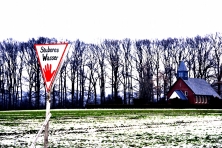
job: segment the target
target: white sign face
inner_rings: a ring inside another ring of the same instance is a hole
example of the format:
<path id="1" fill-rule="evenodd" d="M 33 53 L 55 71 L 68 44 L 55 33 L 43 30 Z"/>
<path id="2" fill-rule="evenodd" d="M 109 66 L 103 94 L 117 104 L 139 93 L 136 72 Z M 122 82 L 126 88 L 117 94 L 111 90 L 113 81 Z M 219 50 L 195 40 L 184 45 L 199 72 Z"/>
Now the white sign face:
<path id="1" fill-rule="evenodd" d="M 34 45 L 37 55 L 38 60 L 40 64 L 40 68 L 42 72 L 43 77 L 47 93 L 48 91 L 49 93 L 54 82 L 56 76 L 59 71 L 63 60 L 62 60 L 66 50 L 68 43 L 63 43 L 59 44 L 36 44 Z"/>

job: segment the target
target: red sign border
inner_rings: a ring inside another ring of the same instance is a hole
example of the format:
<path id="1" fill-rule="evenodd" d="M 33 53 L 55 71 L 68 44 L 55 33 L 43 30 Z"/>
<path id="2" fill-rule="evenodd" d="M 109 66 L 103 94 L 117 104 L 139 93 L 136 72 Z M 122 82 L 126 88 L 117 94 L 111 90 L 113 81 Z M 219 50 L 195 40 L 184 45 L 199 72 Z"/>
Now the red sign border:
<path id="1" fill-rule="evenodd" d="M 45 86 L 47 92 L 50 92 L 52 86 L 58 73 L 58 71 L 61 65 L 60 65 L 63 59 L 63 57 L 67 48 L 68 44 L 69 43 L 52 43 L 50 44 L 34 44 L 34 46 L 37 56 L 38 61 L 40 65 L 40 67 L 42 74 Z M 56 69 L 55 73 L 52 78 L 52 80 L 48 88 L 46 84 L 46 79 L 44 74 L 40 60 L 37 50 L 36 46 L 46 46 L 50 45 L 48 46 L 53 45 L 66 45 L 61 57 Z"/>

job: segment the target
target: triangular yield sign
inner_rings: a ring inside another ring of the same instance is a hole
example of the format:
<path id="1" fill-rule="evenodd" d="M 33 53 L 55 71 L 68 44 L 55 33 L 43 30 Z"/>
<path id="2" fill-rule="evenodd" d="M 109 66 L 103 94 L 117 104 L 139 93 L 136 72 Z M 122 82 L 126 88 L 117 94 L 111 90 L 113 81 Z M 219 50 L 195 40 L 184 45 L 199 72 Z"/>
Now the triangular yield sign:
<path id="1" fill-rule="evenodd" d="M 59 71 L 63 60 L 62 60 L 66 50 L 68 43 L 61 43 L 59 44 L 36 44 L 34 45 L 37 55 L 38 60 L 40 65 L 40 69 L 41 69 L 47 93 L 48 91 L 49 93 L 53 84 L 57 74 Z"/>

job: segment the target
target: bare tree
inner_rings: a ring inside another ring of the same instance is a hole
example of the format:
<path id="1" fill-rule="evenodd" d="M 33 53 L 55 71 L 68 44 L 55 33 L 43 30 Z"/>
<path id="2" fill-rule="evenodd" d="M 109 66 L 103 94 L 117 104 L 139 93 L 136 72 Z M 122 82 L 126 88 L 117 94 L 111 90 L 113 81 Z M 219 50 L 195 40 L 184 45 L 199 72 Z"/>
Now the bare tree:
<path id="1" fill-rule="evenodd" d="M 160 76 L 160 58 L 162 57 L 160 57 L 163 51 L 161 48 L 161 44 L 160 41 L 156 40 L 151 43 L 152 47 L 151 46 L 152 50 L 153 61 L 152 61 L 154 69 L 153 67 L 154 72 L 153 70 L 153 72 L 156 78 L 155 80 L 156 86 L 153 87 L 155 87 L 155 91 L 157 102 L 158 102 L 161 96 L 161 85 L 159 80 Z"/>
<path id="2" fill-rule="evenodd" d="M 67 83 L 68 67 L 69 61 L 68 54 L 67 54 L 64 61 L 61 66 L 59 74 L 59 86 L 58 84 L 59 90 L 58 89 L 59 93 L 59 101 L 58 103 L 59 107 L 65 108 L 70 107 L 68 103 L 70 101 L 68 100 L 67 99 Z"/>
<path id="3" fill-rule="evenodd" d="M 98 61 L 99 65 L 98 74 L 99 82 L 100 94 L 100 98 L 101 104 L 104 104 L 105 102 L 105 91 L 106 85 L 105 87 L 106 81 L 106 73 L 105 68 L 106 70 L 106 64 L 105 62 L 107 50 L 104 49 L 106 48 L 104 44 L 103 43 L 99 45 L 95 45 L 94 47 L 94 51 L 95 57 Z"/>
<path id="4" fill-rule="evenodd" d="M 131 101 L 129 100 L 133 97 L 132 80 L 132 60 L 131 45 L 131 43 L 132 45 L 131 40 L 126 38 L 127 39 L 124 39 L 121 43 L 123 51 L 123 60 L 124 58 L 123 63 L 122 74 L 123 80 L 121 81 L 123 85 L 123 91 L 124 97 L 123 95 L 124 99 L 123 97 L 124 101 L 124 104 L 130 104 Z"/>
<path id="5" fill-rule="evenodd" d="M 138 78 L 135 79 L 139 82 L 139 99 L 141 99 L 141 101 L 145 103 L 154 101 L 153 100 L 153 66 L 152 59 L 153 57 L 151 49 L 151 41 L 149 40 L 137 40 L 135 44 L 136 50 L 135 54 L 134 59 L 136 63 L 136 67 L 138 74 Z"/>
<path id="6" fill-rule="evenodd" d="M 70 64 L 69 64 L 71 75 L 70 74 L 71 86 L 71 101 L 73 106 L 74 104 L 78 107 L 83 107 L 84 97 L 84 91 L 86 76 L 86 74 L 84 70 L 85 68 L 85 63 L 84 59 L 86 56 L 84 52 L 86 47 L 86 45 L 85 43 L 80 41 L 81 40 L 76 40 L 71 46 L 72 52 L 71 50 Z"/>
<path id="7" fill-rule="evenodd" d="M 99 78 L 99 64 L 98 59 L 96 55 L 96 51 L 97 49 L 96 45 L 93 44 L 89 44 L 87 47 L 87 59 L 86 66 L 88 67 L 87 74 L 88 74 L 87 78 L 89 82 L 88 87 L 88 91 L 87 95 L 88 93 L 87 101 L 90 101 L 92 97 L 94 100 L 94 104 L 97 104 L 98 100 L 97 99 L 97 82 Z M 93 93 L 93 97 L 92 95 Z"/>
<path id="8" fill-rule="evenodd" d="M 186 38 L 186 42 L 185 44 L 187 51 L 188 49 L 188 54 L 186 58 L 186 60 L 188 71 L 188 77 L 196 77 L 197 73 L 196 75 L 196 69 L 195 71 L 196 67 L 196 64 L 195 59 L 196 61 L 195 47 L 195 43 L 193 39 L 191 38 Z"/>
<path id="9" fill-rule="evenodd" d="M 78 50 L 75 49 L 75 45 L 76 47 L 75 43 L 71 43 L 71 50 L 72 48 L 70 59 L 69 65 L 70 67 L 69 66 L 70 70 L 70 77 L 69 77 L 71 81 L 71 98 L 72 106 L 75 107 L 73 106 L 78 106 L 78 99 L 76 95 L 78 95 L 74 92 L 76 91 L 75 88 L 76 90 L 75 83 L 77 82 L 76 78 L 77 80 L 77 74 L 78 76 L 77 72 L 79 67 L 79 63 L 78 59 L 79 55 L 78 54 Z"/>
<path id="10" fill-rule="evenodd" d="M 215 82 L 217 86 L 217 93 L 220 95 L 222 95 L 221 89 L 222 79 L 222 59 L 221 61 L 222 57 L 222 37 L 220 33 L 216 33 L 214 36 L 213 34 L 209 36 L 212 47 L 212 53 L 214 61 L 214 72 L 211 74 L 216 76 L 215 79 L 216 79 L 215 81 L 217 82 Z"/>
<path id="11" fill-rule="evenodd" d="M 18 42 L 15 41 L 11 39 L 6 40 L 8 41 L 3 41 L 2 46 L 0 47 L 4 48 L 5 64 L 5 69 L 6 83 L 6 87 L 8 91 L 8 98 L 6 106 L 7 109 L 15 109 L 17 102 L 17 98 L 16 98 L 15 94 L 17 94 L 16 90 L 17 86 L 17 76 L 19 76 L 15 74 L 17 74 L 17 67 L 18 69 L 17 61 L 19 52 L 18 47 Z"/>
<path id="12" fill-rule="evenodd" d="M 6 82 L 7 84 L 6 77 L 6 73 L 4 72 L 8 71 L 6 69 L 6 54 L 5 56 L 6 51 L 4 50 L 6 50 L 4 46 L 3 47 L 3 43 L 0 43 L 0 53 L 1 57 L 0 64 L 0 84 L 1 92 L 0 90 L 1 96 L 1 103 L 2 105 L 0 107 L 3 109 L 7 109 L 7 97 L 5 88 Z"/>
<path id="13" fill-rule="evenodd" d="M 25 55 L 25 51 L 26 43 L 23 42 L 19 44 L 19 56 L 18 65 L 19 65 L 17 69 L 18 71 L 18 83 L 17 88 L 17 92 L 16 96 L 20 96 L 21 97 L 17 97 L 15 98 L 20 98 L 18 106 L 19 107 L 21 108 L 21 104 L 23 101 L 23 72 L 25 60 L 24 55 Z M 18 94 L 19 92 L 20 91 L 20 94 Z M 19 89 L 20 87 L 20 90 L 18 90 Z"/>
<path id="14" fill-rule="evenodd" d="M 201 78 L 210 81 L 212 75 L 210 74 L 214 64 L 214 60 L 212 54 L 211 46 L 209 38 L 207 37 L 196 36 L 195 38 L 191 39 L 192 38 L 187 38 L 186 41 L 186 47 L 187 47 L 189 51 L 188 53 L 187 60 L 189 72 L 189 76 L 193 75 L 194 78 Z"/>
<path id="15" fill-rule="evenodd" d="M 108 56 L 108 61 L 111 67 L 111 85 L 112 97 L 113 101 L 117 103 L 117 102 L 120 103 L 120 101 L 118 97 L 119 88 L 120 84 L 120 67 L 121 61 L 120 57 L 121 53 L 120 44 L 118 40 L 105 40 L 104 43 L 105 49 L 107 50 Z"/>
<path id="16" fill-rule="evenodd" d="M 164 69 L 162 70 L 164 70 L 161 76 L 161 79 L 163 79 L 163 84 L 164 82 L 163 87 L 164 97 L 166 97 L 166 94 L 170 87 L 172 86 L 173 82 L 172 83 L 173 79 L 173 67 L 172 67 L 173 65 L 172 60 L 173 56 L 172 54 L 174 49 L 173 48 L 173 42 L 171 38 L 166 39 L 168 40 L 164 40 L 164 39 L 160 41 L 162 47 L 163 53 L 162 55 L 161 53 L 161 61 L 163 64 Z"/>

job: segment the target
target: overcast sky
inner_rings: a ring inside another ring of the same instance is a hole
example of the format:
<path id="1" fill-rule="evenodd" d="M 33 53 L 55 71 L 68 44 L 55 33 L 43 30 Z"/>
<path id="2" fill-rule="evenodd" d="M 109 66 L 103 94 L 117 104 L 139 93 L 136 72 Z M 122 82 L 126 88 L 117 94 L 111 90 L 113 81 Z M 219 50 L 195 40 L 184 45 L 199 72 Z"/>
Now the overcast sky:
<path id="1" fill-rule="evenodd" d="M 49 37 L 54 37 L 58 39 L 68 39 L 72 41 L 78 38 L 83 41 L 88 42 L 96 42 L 103 39 L 121 39 L 125 38 L 138 39 L 159 39 L 171 37 L 193 37 L 197 35 L 204 35 L 218 32 L 222 32 L 222 6 L 220 0 L 77 0 L 1 0 L 0 3 L 0 41 L 8 38 L 12 38 L 19 41 L 26 41 L 30 38 L 36 38 L 40 36 Z"/>

